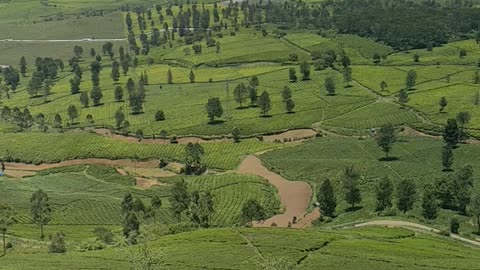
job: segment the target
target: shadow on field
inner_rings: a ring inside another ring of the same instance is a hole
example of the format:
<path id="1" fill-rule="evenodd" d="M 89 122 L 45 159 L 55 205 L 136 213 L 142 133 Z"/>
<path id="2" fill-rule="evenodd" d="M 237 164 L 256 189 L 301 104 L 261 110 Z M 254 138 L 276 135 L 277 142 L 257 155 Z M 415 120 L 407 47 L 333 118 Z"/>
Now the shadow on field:
<path id="1" fill-rule="evenodd" d="M 387 161 L 385 162 L 392 161 L 397 161 L 400 159 L 397 157 L 382 157 L 384 158 L 380 158 L 379 161 Z"/>
<path id="2" fill-rule="evenodd" d="M 212 121 L 209 121 L 208 124 L 211 125 L 215 125 L 222 124 L 226 121 L 222 120 L 216 120 Z"/>

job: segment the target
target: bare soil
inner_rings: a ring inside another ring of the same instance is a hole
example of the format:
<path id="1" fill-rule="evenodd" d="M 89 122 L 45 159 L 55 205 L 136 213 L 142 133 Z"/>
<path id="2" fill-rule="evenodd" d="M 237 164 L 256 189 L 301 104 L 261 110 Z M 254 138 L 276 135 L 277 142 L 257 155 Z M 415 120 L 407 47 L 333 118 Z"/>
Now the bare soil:
<path id="1" fill-rule="evenodd" d="M 255 222 L 253 226 L 260 227 L 270 227 L 274 223 L 279 227 L 287 227 L 292 221 L 295 216 L 297 220 L 296 224 L 291 224 L 292 227 L 310 227 L 312 221 L 319 217 L 320 214 L 318 209 L 315 209 L 312 213 L 307 213 L 312 193 L 311 187 L 307 183 L 298 181 L 289 181 L 277 174 L 268 170 L 256 156 L 250 155 L 243 160 L 236 172 L 236 173 L 254 175 L 260 176 L 268 180 L 278 191 L 281 203 L 284 208 L 284 212 L 261 222 Z"/>

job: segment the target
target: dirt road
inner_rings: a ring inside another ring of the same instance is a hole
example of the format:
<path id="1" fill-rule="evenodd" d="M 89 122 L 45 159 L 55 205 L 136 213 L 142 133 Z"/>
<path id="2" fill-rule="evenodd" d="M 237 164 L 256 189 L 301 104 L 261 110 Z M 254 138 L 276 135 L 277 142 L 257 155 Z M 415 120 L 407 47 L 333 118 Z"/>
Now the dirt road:
<path id="1" fill-rule="evenodd" d="M 320 213 L 318 209 L 316 209 L 308 214 L 307 212 L 312 194 L 311 188 L 307 183 L 298 181 L 289 181 L 264 167 L 260 159 L 255 156 L 251 155 L 244 159 L 236 171 L 235 173 L 261 176 L 266 179 L 277 189 L 284 211 L 282 214 L 276 215 L 262 222 L 253 223 L 255 227 L 270 227 L 274 223 L 279 227 L 287 227 L 295 216 L 297 219 L 297 223 L 290 225 L 295 228 L 302 228 L 311 226 L 311 222 L 319 217 Z"/>

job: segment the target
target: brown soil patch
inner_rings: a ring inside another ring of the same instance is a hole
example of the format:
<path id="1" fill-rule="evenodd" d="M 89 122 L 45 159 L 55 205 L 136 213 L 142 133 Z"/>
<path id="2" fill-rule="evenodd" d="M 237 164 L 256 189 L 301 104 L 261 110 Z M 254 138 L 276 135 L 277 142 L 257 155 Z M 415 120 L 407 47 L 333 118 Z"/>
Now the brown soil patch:
<path id="1" fill-rule="evenodd" d="M 145 168 L 149 169 L 154 168 L 158 168 L 160 162 L 156 160 L 135 162 L 129 159 L 111 160 L 108 159 L 90 158 L 87 159 L 78 159 L 59 162 L 60 163 L 46 164 L 46 163 L 38 165 L 21 163 L 11 163 L 9 162 L 5 163 L 7 170 L 32 171 L 36 171 L 54 168 L 76 165 L 87 165 L 96 164 L 108 166 L 119 167 L 128 167 Z"/>
<path id="2" fill-rule="evenodd" d="M 136 179 L 136 187 L 143 189 L 148 189 L 154 186 L 166 185 L 168 184 L 162 183 L 154 179 L 138 177 Z"/>
<path id="3" fill-rule="evenodd" d="M 158 168 L 136 168 L 136 169 L 132 167 L 126 167 L 123 169 L 127 172 L 135 174 L 142 177 L 153 178 L 169 177 L 177 175 L 175 173 Z"/>
<path id="4" fill-rule="evenodd" d="M 37 173 L 33 171 L 23 170 L 14 170 L 8 169 L 3 173 L 6 175 L 10 177 L 19 178 L 21 178 L 35 175 Z"/>
<path id="5" fill-rule="evenodd" d="M 273 135 L 271 135 L 263 136 L 263 140 L 267 142 L 271 142 L 278 141 L 282 142 L 289 141 L 299 141 L 312 138 L 316 136 L 317 132 L 311 129 L 299 129 L 295 130 L 292 130 Z"/>
<path id="6" fill-rule="evenodd" d="M 430 135 L 414 129 L 410 127 L 406 126 L 400 134 L 401 136 L 414 137 L 420 137 L 437 138 L 441 138 L 441 136 L 438 136 Z"/>
<path id="7" fill-rule="evenodd" d="M 121 175 L 123 176 L 127 176 L 128 174 L 125 170 L 120 168 L 116 168 L 117 172 Z"/>
<path id="8" fill-rule="evenodd" d="M 316 208 L 312 213 L 307 214 L 307 211 L 312 193 L 311 187 L 306 182 L 293 181 L 289 181 L 264 167 L 260 159 L 252 155 L 246 157 L 240 165 L 236 172 L 240 174 L 247 174 L 260 176 L 268 180 L 273 186 L 277 188 L 280 199 L 285 211 L 281 214 L 276 215 L 262 222 L 255 222 L 253 226 L 260 227 L 270 227 L 274 223 L 279 227 L 287 227 L 290 221 L 291 223 L 294 217 L 297 217 L 297 222 L 291 226 L 293 227 L 310 227 L 312 221 L 319 216 L 319 212 Z"/>

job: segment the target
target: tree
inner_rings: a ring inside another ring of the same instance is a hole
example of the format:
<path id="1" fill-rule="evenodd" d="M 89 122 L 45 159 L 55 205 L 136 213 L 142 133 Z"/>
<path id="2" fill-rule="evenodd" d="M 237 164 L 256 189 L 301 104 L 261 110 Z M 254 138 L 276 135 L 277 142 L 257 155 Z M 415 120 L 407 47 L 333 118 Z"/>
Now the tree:
<path id="1" fill-rule="evenodd" d="M 471 118 L 471 116 L 469 112 L 459 112 L 456 117 L 457 122 L 460 124 L 459 138 L 458 139 L 459 142 L 465 140 L 467 137 L 467 135 L 465 131 L 465 125 L 469 123 Z"/>
<path id="2" fill-rule="evenodd" d="M 392 196 L 394 189 L 393 185 L 391 181 L 388 177 L 383 177 L 378 183 L 376 187 L 376 211 L 382 211 L 392 206 Z"/>
<path id="3" fill-rule="evenodd" d="M 80 92 L 80 88 L 81 78 L 77 76 L 76 76 L 72 79 L 70 79 L 71 92 L 72 94 L 76 94 Z"/>
<path id="4" fill-rule="evenodd" d="M 289 87 L 287 86 L 286 85 L 283 89 L 282 94 L 282 98 L 284 102 L 287 101 L 287 100 L 292 98 L 292 93 Z"/>
<path id="5" fill-rule="evenodd" d="M 258 103 L 261 110 L 262 115 L 265 116 L 271 108 L 271 101 L 269 95 L 267 91 L 263 91 L 259 98 Z"/>
<path id="6" fill-rule="evenodd" d="M 122 87 L 118 85 L 118 86 L 115 87 L 114 93 L 115 101 L 119 102 L 123 100 L 123 91 L 124 91 Z"/>
<path id="7" fill-rule="evenodd" d="M 234 127 L 232 131 L 232 133 L 233 139 L 235 143 L 239 143 L 240 141 L 240 129 L 238 127 Z"/>
<path id="8" fill-rule="evenodd" d="M 450 232 L 456 234 L 460 233 L 459 232 L 460 227 L 460 223 L 458 219 L 459 218 L 453 217 L 450 220 Z"/>
<path id="9" fill-rule="evenodd" d="M 54 128 L 61 129 L 62 127 L 62 120 L 61 116 L 57 113 L 56 115 L 55 113 L 54 120 Z"/>
<path id="10" fill-rule="evenodd" d="M 234 89 L 233 93 L 236 101 L 240 104 L 240 108 L 243 108 L 243 104 L 246 100 L 248 96 L 247 88 L 244 83 L 239 83 Z"/>
<path id="11" fill-rule="evenodd" d="M 53 80 L 49 79 L 46 79 L 44 82 L 43 92 L 44 102 L 46 103 L 48 101 L 48 97 L 50 94 L 51 89 L 53 84 Z"/>
<path id="12" fill-rule="evenodd" d="M 409 70 L 407 74 L 406 81 L 406 89 L 411 90 L 416 84 L 417 74 L 415 70 Z"/>
<path id="13" fill-rule="evenodd" d="M 132 210 L 138 214 L 143 213 L 144 213 L 146 209 L 145 205 L 141 199 L 140 198 L 136 198 L 133 202 L 132 206 Z"/>
<path id="14" fill-rule="evenodd" d="M 431 184 L 427 184 L 426 186 L 425 184 L 422 200 L 422 215 L 427 219 L 431 220 L 436 218 L 438 213 L 438 205 L 437 198 L 436 198 L 434 186 Z"/>
<path id="15" fill-rule="evenodd" d="M 155 224 L 156 222 L 156 211 L 161 208 L 162 204 L 162 200 L 161 199 L 158 195 L 154 195 L 151 200 L 151 205 L 150 205 L 153 210 L 153 211 L 150 212 L 152 217 L 153 217 L 154 221 Z"/>
<path id="16" fill-rule="evenodd" d="M 420 56 L 418 54 L 414 54 L 413 59 L 414 62 L 417 63 L 419 62 Z"/>
<path id="17" fill-rule="evenodd" d="M 358 180 L 360 179 L 360 175 L 359 173 L 354 166 L 349 166 L 344 169 L 344 173 L 343 184 L 345 191 L 345 201 L 349 204 L 351 205 L 351 209 L 354 209 L 356 203 L 360 203 L 362 200 L 360 189 L 358 187 Z"/>
<path id="18" fill-rule="evenodd" d="M 124 76 L 127 75 L 128 71 L 129 71 L 130 63 L 129 59 L 125 58 L 121 63 L 123 74 Z"/>
<path id="19" fill-rule="evenodd" d="M 256 200 L 252 199 L 250 199 L 242 206 L 241 215 L 243 221 L 252 225 L 253 220 L 263 220 L 266 218 L 266 214 L 264 209 Z"/>
<path id="20" fill-rule="evenodd" d="M 133 197 L 131 193 L 129 192 L 127 192 L 124 196 L 122 201 L 121 206 L 122 213 L 126 214 L 129 212 L 133 210 Z"/>
<path id="21" fill-rule="evenodd" d="M 385 81 L 381 81 L 380 86 L 381 90 L 384 91 L 387 89 L 388 85 Z"/>
<path id="22" fill-rule="evenodd" d="M 83 48 L 81 46 L 75 45 L 73 51 L 74 49 L 74 53 L 77 58 L 80 58 L 83 52 Z"/>
<path id="23" fill-rule="evenodd" d="M 185 150 L 186 161 L 185 163 L 190 165 L 193 164 L 201 164 L 201 158 L 204 154 L 205 152 L 203 148 L 199 143 L 195 143 L 195 144 L 190 142 L 186 145 Z"/>
<path id="24" fill-rule="evenodd" d="M 223 109 L 219 98 L 215 98 L 211 97 L 213 98 L 209 98 L 207 103 L 206 106 L 206 111 L 209 118 L 210 123 L 214 123 L 216 117 L 218 118 L 222 116 L 223 114 Z"/>
<path id="25" fill-rule="evenodd" d="M 85 108 L 88 107 L 89 103 L 89 98 L 87 92 L 83 91 L 85 92 L 81 92 L 79 99 L 81 103 Z"/>
<path id="26" fill-rule="evenodd" d="M 439 111 L 440 113 L 444 111 L 445 108 L 448 104 L 448 102 L 446 98 L 445 97 L 441 97 L 439 101 L 439 108 L 440 106 Z"/>
<path id="27" fill-rule="evenodd" d="M 115 60 L 114 62 L 113 60 L 112 66 L 111 75 L 110 75 L 112 79 L 115 83 L 118 82 L 118 81 L 120 77 L 120 67 L 119 63 Z"/>
<path id="28" fill-rule="evenodd" d="M 28 83 L 27 88 L 27 90 L 31 97 L 34 97 L 38 95 L 38 93 L 42 87 L 44 76 L 43 72 L 39 71 L 37 71 L 33 73 L 31 79 Z"/>
<path id="29" fill-rule="evenodd" d="M 190 206 L 189 209 L 189 213 L 191 217 L 192 222 L 197 224 L 205 228 L 209 227 L 209 221 L 211 216 L 214 212 L 213 204 L 213 197 L 209 191 L 199 193 L 195 191 L 192 193 Z"/>
<path id="30" fill-rule="evenodd" d="M 303 61 L 300 66 L 300 71 L 302 74 L 302 80 L 309 80 L 310 78 L 310 65 L 307 61 Z"/>
<path id="31" fill-rule="evenodd" d="M 296 71 L 294 67 L 290 67 L 292 68 L 289 68 L 289 78 L 290 82 L 296 82 L 297 80 Z"/>
<path id="32" fill-rule="evenodd" d="M 96 56 L 96 52 L 94 48 L 91 48 L 90 51 L 90 57 L 94 58 Z"/>
<path id="33" fill-rule="evenodd" d="M 94 107 L 95 106 L 99 106 L 101 104 L 101 100 L 103 97 L 102 91 L 101 91 L 100 87 L 96 86 L 94 86 L 91 91 L 90 94 L 91 99 L 92 99 Z"/>
<path id="34" fill-rule="evenodd" d="M 165 120 L 165 115 L 163 110 L 158 110 L 157 112 L 156 110 L 155 117 L 155 121 L 161 121 Z"/>
<path id="35" fill-rule="evenodd" d="M 446 143 L 451 145 L 452 148 L 455 148 L 458 141 L 460 131 L 458 127 L 458 125 L 456 119 L 448 119 L 447 122 L 446 126 L 444 127 L 443 138 Z"/>
<path id="36" fill-rule="evenodd" d="M 190 202 L 190 197 L 188 193 L 187 186 L 184 180 L 182 178 L 182 180 L 175 183 L 171 190 L 171 195 L 169 198 L 170 203 L 173 214 L 177 217 L 180 222 L 181 220 L 181 214 L 188 209 Z"/>
<path id="37" fill-rule="evenodd" d="M 256 106 L 258 98 L 257 89 L 251 86 L 246 87 L 248 88 L 250 101 L 250 106 Z"/>
<path id="38" fill-rule="evenodd" d="M 477 106 L 480 105 L 480 92 L 478 91 L 477 91 L 474 96 L 473 100 L 473 104 Z"/>
<path id="39" fill-rule="evenodd" d="M 476 194 L 473 198 L 470 204 L 469 211 L 472 216 L 476 219 L 477 225 L 477 234 L 480 234 L 480 194 Z"/>
<path id="40" fill-rule="evenodd" d="M 195 75 L 193 71 L 193 69 L 190 70 L 189 79 L 190 79 L 190 83 L 194 83 L 195 81 Z"/>
<path id="41" fill-rule="evenodd" d="M 285 101 L 285 108 L 287 112 L 288 113 L 292 113 L 295 107 L 295 102 L 290 98 Z"/>
<path id="42" fill-rule="evenodd" d="M 403 89 L 399 92 L 398 96 L 398 100 L 402 107 L 403 108 L 407 102 L 408 102 L 409 98 L 408 92 L 404 89 Z"/>
<path id="43" fill-rule="evenodd" d="M 326 179 L 322 184 L 317 194 L 317 200 L 319 204 L 319 207 L 323 214 L 330 217 L 333 217 L 335 212 L 336 206 L 336 197 L 333 188 L 329 179 Z"/>
<path id="44" fill-rule="evenodd" d="M 381 147 L 383 152 L 385 153 L 385 159 L 389 160 L 389 154 L 393 146 L 393 145 L 396 141 L 396 134 L 394 126 L 391 124 L 387 124 L 383 126 L 382 126 L 375 139 L 377 143 L 377 145 Z"/>
<path id="45" fill-rule="evenodd" d="M 15 210 L 10 206 L 9 205 L 0 203 L 0 232 L 2 235 L 3 249 L 3 253 L 5 256 L 6 252 L 6 235 L 8 231 L 9 228 L 13 226 L 14 223 L 16 223 L 15 214 L 16 216 Z"/>
<path id="46" fill-rule="evenodd" d="M 474 74 L 473 79 L 473 83 L 475 84 L 479 84 L 480 82 L 480 75 L 479 71 L 475 71 Z"/>
<path id="47" fill-rule="evenodd" d="M 116 123 L 116 124 L 117 129 L 120 129 L 122 125 L 122 124 L 125 120 L 125 114 L 123 112 L 122 108 L 119 108 L 116 112 L 114 116 Z"/>
<path id="48" fill-rule="evenodd" d="M 344 68 L 343 71 L 344 82 L 346 83 L 346 87 L 350 87 L 350 83 L 352 80 L 352 68 L 348 66 Z"/>
<path id="49" fill-rule="evenodd" d="M 25 77 L 27 72 L 27 62 L 24 56 L 22 56 L 20 60 L 20 73 L 21 73 L 23 77 Z"/>
<path id="50" fill-rule="evenodd" d="M 443 146 L 442 151 L 442 159 L 443 171 L 450 171 L 453 163 L 454 158 L 453 155 L 453 150 L 452 146 L 448 143 L 447 143 Z"/>
<path id="51" fill-rule="evenodd" d="M 33 193 L 30 200 L 31 206 L 31 213 L 33 222 L 40 226 L 41 234 L 40 238 L 43 242 L 44 239 L 44 226 L 50 222 L 51 218 L 51 210 L 49 204 L 49 199 L 47 194 L 43 192 L 44 191 L 40 189 Z"/>
<path id="52" fill-rule="evenodd" d="M 331 77 L 326 77 L 324 82 L 324 86 L 327 91 L 328 95 L 332 96 L 335 95 L 336 88 L 335 86 L 335 82 L 333 78 Z"/>
<path id="53" fill-rule="evenodd" d="M 412 179 L 402 179 L 399 183 L 397 189 L 397 200 L 398 198 L 397 206 L 399 210 L 404 212 L 404 213 L 413 208 L 413 205 L 415 201 L 416 192 L 416 188 L 415 184 Z"/>
<path id="54" fill-rule="evenodd" d="M 167 80 L 168 84 L 172 84 L 173 82 L 173 76 L 170 68 L 167 73 Z"/>
<path id="55" fill-rule="evenodd" d="M 75 119 L 78 118 L 79 114 L 77 109 L 76 106 L 72 105 L 68 105 L 70 106 L 67 109 L 67 114 L 69 117 L 71 121 L 71 124 L 74 124 Z"/>
<path id="56" fill-rule="evenodd" d="M 135 240 L 139 233 L 140 228 L 140 224 L 138 220 L 137 216 L 135 212 L 128 212 L 125 218 L 123 226 L 123 236 L 133 242 L 137 242 Z"/>

